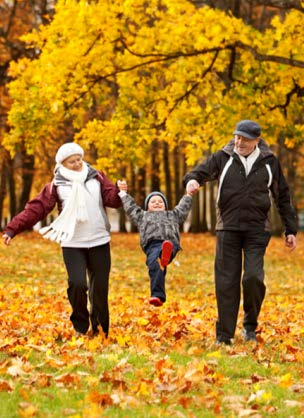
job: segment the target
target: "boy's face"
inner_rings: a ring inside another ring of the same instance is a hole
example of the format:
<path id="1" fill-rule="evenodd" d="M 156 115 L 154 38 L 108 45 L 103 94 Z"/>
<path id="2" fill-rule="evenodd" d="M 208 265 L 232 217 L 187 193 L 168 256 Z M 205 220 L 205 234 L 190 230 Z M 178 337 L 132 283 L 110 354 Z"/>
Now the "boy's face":
<path id="1" fill-rule="evenodd" d="M 166 209 L 165 206 L 164 202 L 161 196 L 155 195 L 151 197 L 148 204 L 148 211 L 163 211 Z"/>

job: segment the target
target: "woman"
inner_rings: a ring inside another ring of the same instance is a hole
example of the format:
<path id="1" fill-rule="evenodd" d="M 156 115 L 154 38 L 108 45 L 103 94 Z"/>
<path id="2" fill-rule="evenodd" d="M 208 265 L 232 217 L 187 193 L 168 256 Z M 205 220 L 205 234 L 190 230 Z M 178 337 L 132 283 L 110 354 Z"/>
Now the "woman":
<path id="1" fill-rule="evenodd" d="M 70 318 L 77 335 L 86 334 L 91 324 L 92 334 L 98 334 L 99 325 L 107 338 L 109 329 L 108 286 L 111 260 L 110 253 L 110 225 L 106 214 L 105 207 L 117 208 L 121 206 L 121 201 L 118 195 L 119 190 L 101 171 L 97 171 L 83 160 L 84 152 L 81 146 L 72 142 L 61 145 L 56 155 L 56 164 L 53 181 L 45 186 L 43 190 L 32 200 L 27 203 L 24 210 L 14 217 L 10 223 L 5 227 L 3 237 L 5 245 L 9 245 L 11 239 L 22 231 L 32 228 L 36 223 L 44 219 L 52 211 L 56 204 L 60 213 L 53 223 L 39 231 L 45 238 L 60 243 L 68 276 L 68 298 L 72 308 L 72 313 Z M 90 314 L 87 307 L 88 292 L 90 303 Z M 87 274 L 89 279 L 87 284 Z"/>

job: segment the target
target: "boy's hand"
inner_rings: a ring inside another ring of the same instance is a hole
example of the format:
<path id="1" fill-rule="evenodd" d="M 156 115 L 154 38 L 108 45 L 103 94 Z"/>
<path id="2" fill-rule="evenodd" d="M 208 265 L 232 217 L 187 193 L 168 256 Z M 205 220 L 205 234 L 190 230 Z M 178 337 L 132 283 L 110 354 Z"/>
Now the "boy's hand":
<path id="1" fill-rule="evenodd" d="M 127 182 L 124 180 L 118 180 L 117 183 L 117 187 L 118 187 L 120 191 L 125 191 L 126 193 L 128 189 Z"/>

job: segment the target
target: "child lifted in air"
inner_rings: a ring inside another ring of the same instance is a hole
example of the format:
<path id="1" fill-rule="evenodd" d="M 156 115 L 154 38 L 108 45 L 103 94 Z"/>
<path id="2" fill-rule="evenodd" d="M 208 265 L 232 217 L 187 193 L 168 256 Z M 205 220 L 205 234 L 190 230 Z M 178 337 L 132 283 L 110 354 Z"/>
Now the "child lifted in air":
<path id="1" fill-rule="evenodd" d="M 130 195 L 126 193 L 126 182 L 118 180 L 117 185 L 120 190 L 119 195 L 122 201 L 124 209 L 131 222 L 137 226 L 140 236 L 140 244 L 142 249 L 146 255 L 146 264 L 149 271 L 151 296 L 149 300 L 150 305 L 158 306 L 162 306 L 166 299 L 165 285 L 166 267 L 174 258 L 180 249 L 180 228 L 185 221 L 191 208 L 192 200 L 192 193 L 190 192 L 183 196 L 176 207 L 172 210 L 168 210 L 168 205 L 166 197 L 160 191 L 155 191 L 149 194 L 145 199 L 144 210 L 136 204 L 134 200 Z"/>

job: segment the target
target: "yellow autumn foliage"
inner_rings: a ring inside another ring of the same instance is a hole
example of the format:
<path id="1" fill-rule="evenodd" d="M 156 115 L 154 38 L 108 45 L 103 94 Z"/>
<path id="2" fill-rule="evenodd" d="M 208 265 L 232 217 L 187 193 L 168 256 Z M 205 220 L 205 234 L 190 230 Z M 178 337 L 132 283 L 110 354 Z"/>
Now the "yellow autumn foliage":
<path id="1" fill-rule="evenodd" d="M 244 118 L 256 119 L 262 124 L 269 143 L 275 143 L 279 134 L 286 136 L 288 145 L 302 143 L 302 125 L 299 119 L 303 106 L 303 73 L 304 61 L 302 44 L 304 23 L 303 13 L 292 8 L 283 19 L 275 17 L 267 30 L 261 32 L 225 12 L 207 7 L 195 8 L 191 2 L 184 0 L 152 0 L 147 3 L 136 0 L 122 0 L 88 2 L 83 0 L 58 0 L 54 20 L 23 38 L 31 46 L 40 50 L 39 58 L 33 61 L 23 59 L 11 65 L 11 76 L 15 79 L 10 84 L 10 94 L 14 101 L 9 117 L 11 128 L 3 143 L 13 153 L 20 141 L 24 140 L 29 153 L 42 152 L 41 145 L 54 146 L 57 134 L 66 124 L 70 124 L 76 133 L 76 139 L 86 146 L 93 144 L 97 150 L 100 164 L 105 168 L 123 165 L 127 154 L 129 161 L 138 166 L 144 165 L 151 142 L 156 138 L 166 141 L 171 149 L 178 144 L 185 154 L 189 164 L 193 164 L 208 149 L 214 150 L 225 143 L 238 120 Z"/>

